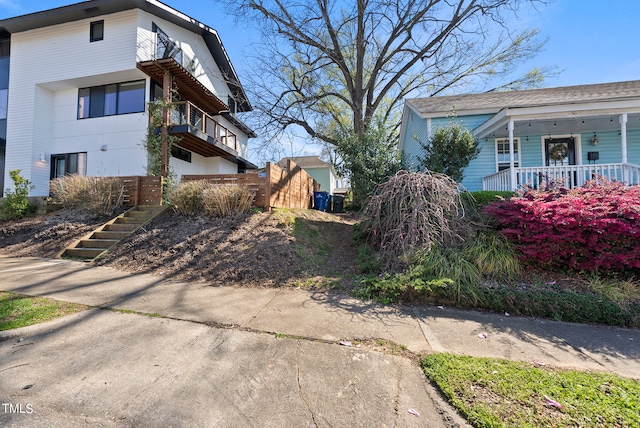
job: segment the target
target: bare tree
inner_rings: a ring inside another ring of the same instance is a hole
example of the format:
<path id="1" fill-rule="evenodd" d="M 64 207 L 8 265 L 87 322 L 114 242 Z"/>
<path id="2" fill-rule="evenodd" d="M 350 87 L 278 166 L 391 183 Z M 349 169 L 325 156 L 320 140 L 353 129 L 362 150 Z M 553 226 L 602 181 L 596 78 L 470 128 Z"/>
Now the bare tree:
<path id="1" fill-rule="evenodd" d="M 401 100 L 407 96 L 432 96 L 466 90 L 505 89 L 503 81 L 509 78 L 508 88 L 538 86 L 549 69 L 534 69 L 518 77 L 513 77 L 514 71 L 540 51 L 545 41 L 541 41 L 537 30 L 510 31 L 510 25 L 521 6 L 543 2 L 535 0 L 357 0 L 353 2 L 322 0 L 228 0 L 229 9 L 242 21 L 248 20 L 261 31 L 262 43 L 255 45 L 256 56 L 248 87 L 256 110 L 268 120 L 267 127 L 260 130 L 270 136 L 291 127 L 300 127 L 312 138 L 334 145 L 339 143 L 335 136 L 341 132 L 352 132 L 356 135 L 365 135 L 374 122 L 384 122 L 392 135 L 399 125 Z"/>

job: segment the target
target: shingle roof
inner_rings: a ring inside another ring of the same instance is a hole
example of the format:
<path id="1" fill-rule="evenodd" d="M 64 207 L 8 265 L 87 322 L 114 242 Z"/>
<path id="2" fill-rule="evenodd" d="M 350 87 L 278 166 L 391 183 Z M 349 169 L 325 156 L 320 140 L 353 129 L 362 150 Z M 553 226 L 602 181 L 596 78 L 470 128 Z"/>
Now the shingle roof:
<path id="1" fill-rule="evenodd" d="M 515 91 L 488 92 L 483 93 L 408 99 L 405 101 L 421 114 L 440 113 L 451 113 L 455 108 L 456 112 L 475 110 L 499 111 L 503 108 L 527 107 L 566 104 L 575 104 L 598 101 L 615 101 L 640 98 L 640 80 L 631 81 L 561 87 Z"/>
<path id="2" fill-rule="evenodd" d="M 286 167 L 287 160 L 290 159 L 302 168 L 330 168 L 333 166 L 329 163 L 321 160 L 319 156 L 302 156 L 298 157 L 288 157 L 281 159 L 277 164 L 282 167 Z"/>

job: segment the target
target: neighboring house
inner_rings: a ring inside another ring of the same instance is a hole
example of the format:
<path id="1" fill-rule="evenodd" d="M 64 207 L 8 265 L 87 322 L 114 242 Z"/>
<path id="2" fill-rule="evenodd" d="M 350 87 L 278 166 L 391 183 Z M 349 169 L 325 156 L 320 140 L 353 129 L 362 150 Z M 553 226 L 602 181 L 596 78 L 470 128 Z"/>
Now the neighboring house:
<path id="1" fill-rule="evenodd" d="M 304 170 L 310 175 L 319 183 L 321 191 L 325 191 L 331 194 L 334 194 L 335 188 L 342 188 L 342 178 L 337 175 L 331 163 L 321 160 L 319 156 L 302 156 L 298 157 L 287 157 L 279 161 L 278 166 L 285 169 L 287 166 L 287 160 L 291 160 Z"/>
<path id="2" fill-rule="evenodd" d="M 564 180 L 566 186 L 576 187 L 598 174 L 630 184 L 640 184 L 640 81 L 623 82 L 517 91 L 511 91 L 410 99 L 406 100 L 402 119 L 400 148 L 411 166 L 417 167 L 416 158 L 422 152 L 419 141 L 426 142 L 437 126 L 446 126 L 451 117 L 469 128 L 479 140 L 481 150 L 478 157 L 465 169 L 462 184 L 467 190 L 512 190 L 523 184 L 536 186 L 545 178 Z"/>
<path id="3" fill-rule="evenodd" d="M 247 161 L 247 141 L 255 134 L 235 115 L 252 109 L 217 33 L 211 28 L 155 0 L 92 0 L 0 21 L 0 172 L 1 188 L 10 187 L 9 170 L 17 169 L 36 186 L 31 196 L 48 196 L 50 179 L 68 174 L 99 176 L 145 175 L 148 155 L 143 146 L 149 122 L 147 102 L 164 97 L 162 93 L 171 94 L 178 108 L 171 115 L 169 133 L 181 138 L 172 150 L 170 164 L 176 175 L 195 174 L 237 173 L 256 166 Z"/>

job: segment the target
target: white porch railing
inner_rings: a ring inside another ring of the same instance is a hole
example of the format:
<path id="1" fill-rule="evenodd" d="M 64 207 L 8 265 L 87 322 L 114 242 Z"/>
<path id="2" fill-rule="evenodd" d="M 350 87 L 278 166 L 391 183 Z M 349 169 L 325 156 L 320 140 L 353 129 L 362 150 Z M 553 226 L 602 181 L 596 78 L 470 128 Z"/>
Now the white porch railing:
<path id="1" fill-rule="evenodd" d="M 509 168 L 483 178 L 483 190 L 511 190 L 525 184 L 537 189 L 541 181 L 551 180 L 556 181 L 562 180 L 567 188 L 581 187 L 587 181 L 599 175 L 611 180 L 621 181 L 630 185 L 640 185 L 640 166 L 627 163 L 619 163 L 617 164 L 601 164 L 531 167 L 523 167 L 515 168 L 517 181 L 516 186 L 512 186 Z"/>

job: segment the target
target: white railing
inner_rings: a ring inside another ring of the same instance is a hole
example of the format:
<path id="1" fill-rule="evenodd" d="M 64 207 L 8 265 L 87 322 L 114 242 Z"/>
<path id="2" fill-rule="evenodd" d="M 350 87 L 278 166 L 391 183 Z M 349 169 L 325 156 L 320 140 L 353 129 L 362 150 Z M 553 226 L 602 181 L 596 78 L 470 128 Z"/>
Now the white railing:
<path id="1" fill-rule="evenodd" d="M 504 191 L 514 190 L 513 189 L 510 182 L 510 170 L 508 169 L 503 170 L 483 178 L 483 190 Z"/>
<path id="2" fill-rule="evenodd" d="M 640 185 L 640 166 L 627 163 L 601 164 L 531 167 L 522 167 L 516 168 L 517 187 L 525 184 L 537 189 L 542 181 L 563 181 L 565 187 L 570 188 L 583 186 L 585 182 L 599 176 L 605 177 L 610 180 L 621 181 L 630 185 Z M 483 178 L 483 190 L 513 190 L 508 169 L 499 172 Z"/>

